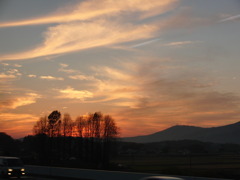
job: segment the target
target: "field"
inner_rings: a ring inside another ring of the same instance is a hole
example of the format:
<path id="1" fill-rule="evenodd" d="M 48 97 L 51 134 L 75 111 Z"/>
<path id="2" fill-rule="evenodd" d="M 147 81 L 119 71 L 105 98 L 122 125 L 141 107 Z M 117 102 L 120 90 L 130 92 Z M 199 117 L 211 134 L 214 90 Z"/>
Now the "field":
<path id="1" fill-rule="evenodd" d="M 196 176 L 207 177 L 232 178 L 236 179 L 240 177 L 240 154 L 226 154 L 222 155 L 216 154 L 210 155 L 165 155 L 159 156 L 141 155 L 120 156 L 111 161 L 116 164 L 120 164 L 124 169 L 131 171 L 153 173 L 167 174 L 176 175 Z"/>

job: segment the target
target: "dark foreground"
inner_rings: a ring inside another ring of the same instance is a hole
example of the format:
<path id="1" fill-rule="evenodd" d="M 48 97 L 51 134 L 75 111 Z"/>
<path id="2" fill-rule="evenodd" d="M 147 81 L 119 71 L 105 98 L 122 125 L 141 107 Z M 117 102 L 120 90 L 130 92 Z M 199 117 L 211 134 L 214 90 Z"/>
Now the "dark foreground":
<path id="1" fill-rule="evenodd" d="M 133 154 L 129 155 L 124 155 L 120 156 L 113 161 L 116 165 L 120 166 L 124 169 L 130 171 L 142 172 L 151 173 L 168 174 L 184 176 L 209 177 L 218 178 L 240 179 L 240 154 L 223 154 L 199 155 L 201 154 L 195 155 L 163 155 L 159 156 L 153 155 L 136 155 Z"/>
<path id="2" fill-rule="evenodd" d="M 48 177 L 40 177 L 28 176 L 24 176 L 20 178 L 13 177 L 7 178 L 0 177 L 0 180 L 8 180 L 6 179 L 13 180 L 22 180 L 20 179 L 25 180 L 56 180 L 60 178 L 56 178 L 50 177 L 52 178 Z"/>
<path id="3" fill-rule="evenodd" d="M 28 175 L 30 176 L 23 176 L 20 178 L 15 177 L 5 178 L 0 176 L 0 180 L 65 180 L 66 178 L 56 177 L 39 176 Z M 71 180 L 75 180 L 77 179 L 69 178 L 68 178 L 67 179 Z"/>

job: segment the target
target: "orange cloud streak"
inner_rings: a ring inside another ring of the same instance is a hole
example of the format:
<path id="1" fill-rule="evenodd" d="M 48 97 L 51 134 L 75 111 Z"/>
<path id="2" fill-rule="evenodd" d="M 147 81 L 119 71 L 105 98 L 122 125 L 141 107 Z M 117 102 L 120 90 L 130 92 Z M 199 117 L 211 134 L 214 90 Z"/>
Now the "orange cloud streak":
<path id="1" fill-rule="evenodd" d="M 79 21 L 88 20 L 94 18 L 98 18 L 102 16 L 110 15 L 112 16 L 121 13 L 125 11 L 136 12 L 145 12 L 145 17 L 152 15 L 159 14 L 168 10 L 178 1 L 176 0 L 163 0 L 159 1 L 151 0 L 124 0 L 118 1 L 100 0 L 102 1 L 96 0 L 86 1 L 74 6 L 74 9 L 70 12 L 63 12 L 58 14 L 50 15 L 46 17 L 43 17 L 26 20 L 1 23 L 0 27 L 8 27 L 21 26 L 34 25 L 54 23 L 65 23 L 75 21 Z"/>
<path id="2" fill-rule="evenodd" d="M 89 98 L 93 97 L 93 93 L 89 92 L 91 91 L 83 90 L 75 90 L 74 88 L 68 87 L 65 89 L 60 89 L 58 90 L 60 94 L 58 97 L 58 98 L 69 99 L 79 99 L 83 101 L 87 98 Z"/>
<path id="3" fill-rule="evenodd" d="M 17 97 L 11 99 L 1 100 L 0 109 L 0 110 L 11 109 L 16 109 L 18 107 L 27 105 L 35 103 L 37 98 L 40 98 L 41 96 L 35 93 L 27 93 L 23 96 Z"/>
<path id="4" fill-rule="evenodd" d="M 139 26 L 118 24 L 104 21 L 97 21 L 99 22 L 79 23 L 67 24 L 63 25 L 59 25 L 55 27 L 49 28 L 49 32 L 45 33 L 46 37 L 44 44 L 37 48 L 26 52 L 16 54 L 4 55 L 0 57 L 0 60 L 9 60 L 26 59 L 33 58 L 50 55 L 66 53 L 82 50 L 95 47 L 104 46 L 120 43 L 128 41 L 132 41 L 137 39 L 148 38 L 152 36 L 156 31 L 157 27 L 152 25 L 143 25 Z"/>
<path id="5" fill-rule="evenodd" d="M 125 0 L 116 2 L 106 0 L 99 3 L 98 0 L 87 1 L 79 5 L 79 7 L 72 11 L 70 14 L 36 19 L 32 20 L 2 24 L 2 26 L 27 25 L 55 22 L 61 22 L 61 24 L 49 28 L 45 34 L 44 32 L 45 40 L 42 45 L 34 49 L 20 53 L 14 54 L 8 54 L 0 56 L 0 60 L 10 60 L 27 59 L 45 56 L 61 54 L 102 46 L 105 46 L 142 39 L 151 38 L 160 29 L 159 25 L 147 24 L 134 24 L 130 21 L 126 22 L 126 18 L 123 18 L 125 14 L 136 12 L 143 12 L 142 16 L 147 16 L 155 14 L 160 14 L 165 12 L 172 8 L 177 0 L 166 0 L 162 1 L 148 0 Z M 115 15 L 119 13 L 121 13 L 123 20 L 120 16 Z M 94 20 L 90 19 L 95 16 Z M 105 16 L 98 16 L 103 15 Z M 83 20 L 85 21 L 78 21 Z"/>

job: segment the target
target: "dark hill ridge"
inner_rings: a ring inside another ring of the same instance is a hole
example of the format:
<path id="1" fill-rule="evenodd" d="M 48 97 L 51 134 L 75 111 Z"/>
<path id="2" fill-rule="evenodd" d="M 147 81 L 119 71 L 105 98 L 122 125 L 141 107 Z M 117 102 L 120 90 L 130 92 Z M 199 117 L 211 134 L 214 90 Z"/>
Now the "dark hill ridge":
<path id="1" fill-rule="evenodd" d="M 205 128 L 192 126 L 180 125 L 174 126 L 162 131 L 153 134 L 142 136 L 131 137 L 123 138 L 123 141 L 141 143 L 159 142 L 163 141 L 180 140 L 197 140 L 205 142 L 224 143 L 235 143 L 240 144 L 240 122 L 236 123 L 217 127 Z"/>

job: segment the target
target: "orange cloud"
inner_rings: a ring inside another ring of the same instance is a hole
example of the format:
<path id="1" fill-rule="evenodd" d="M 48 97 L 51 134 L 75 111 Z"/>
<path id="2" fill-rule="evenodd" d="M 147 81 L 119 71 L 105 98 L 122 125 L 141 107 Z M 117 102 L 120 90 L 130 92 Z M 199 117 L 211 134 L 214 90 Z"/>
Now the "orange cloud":
<path id="1" fill-rule="evenodd" d="M 3 83 L 8 81 L 12 81 L 16 79 L 20 76 L 22 75 L 19 71 L 18 69 L 10 69 L 6 70 L 4 71 L 6 72 L 0 73 L 0 82 L 4 82 Z"/>
<path id="2" fill-rule="evenodd" d="M 45 56 L 61 54 L 97 47 L 101 46 L 105 46 L 142 39 L 152 38 L 159 29 L 159 25 L 147 24 L 132 22 L 127 18 L 122 18 L 130 13 L 138 12 L 143 13 L 141 17 L 147 17 L 153 15 L 160 14 L 169 11 L 177 0 L 166 0 L 162 1 L 148 0 L 125 0 L 116 2 L 106 0 L 99 3 L 99 0 L 95 0 L 93 1 L 87 1 L 82 3 L 74 10 L 70 13 L 68 12 L 67 14 L 19 22 L 15 22 L 2 24 L 2 27 L 12 26 L 27 25 L 56 22 L 61 22 L 62 24 L 50 27 L 44 34 L 45 39 L 43 43 L 34 49 L 20 53 L 14 54 L 8 54 L 0 56 L 0 60 L 10 60 L 27 59 Z M 121 14 L 121 16 L 116 16 L 117 14 Z"/>
<path id="3" fill-rule="evenodd" d="M 141 92 L 139 90 L 139 86 L 138 88 L 139 82 L 134 81 L 136 80 L 136 79 L 132 73 L 128 73 L 135 70 L 133 69 L 132 68 L 130 72 L 126 69 L 122 69 L 122 70 L 109 67 L 105 66 L 100 66 L 98 67 L 94 67 L 93 70 L 94 70 L 96 75 L 92 80 L 93 81 L 89 82 L 93 90 L 92 91 L 96 100 L 92 99 L 88 101 L 91 102 L 95 102 L 102 103 L 100 102 L 108 103 L 115 106 L 129 106 L 134 107 L 135 101 L 136 96 L 141 96 Z"/>
<path id="4" fill-rule="evenodd" d="M 23 96 L 17 97 L 7 99 L 3 100 L 5 99 L 0 100 L 1 101 L 0 106 L 0 110 L 12 109 L 16 109 L 18 107 L 27 105 L 32 104 L 36 102 L 37 98 L 40 98 L 41 96 L 35 93 L 27 93 Z"/>
<path id="5" fill-rule="evenodd" d="M 57 97 L 59 98 L 70 99 L 79 99 L 83 101 L 88 98 L 89 98 L 93 97 L 93 93 L 89 92 L 91 91 L 83 90 L 75 90 L 74 88 L 68 87 L 65 89 L 60 89 L 57 91 L 61 94 Z"/>
<path id="6" fill-rule="evenodd" d="M 151 0 L 123 0 L 119 1 L 99 0 L 88 1 L 82 2 L 75 6 L 71 11 L 50 15 L 46 17 L 43 17 L 26 20 L 9 22 L 1 23 L 0 27 L 10 27 L 19 26 L 36 25 L 40 24 L 59 23 L 66 23 L 74 21 L 78 21 L 89 20 L 94 18 L 98 18 L 104 16 L 113 16 L 127 12 L 125 11 L 132 12 L 141 12 L 144 14 L 141 16 L 146 17 L 151 16 L 165 12 L 172 8 L 172 6 L 179 0 L 163 0 L 159 1 Z"/>
<path id="7" fill-rule="evenodd" d="M 89 81 L 95 80 L 93 81 L 97 80 L 92 76 L 90 76 L 79 74 L 80 75 L 75 75 L 69 76 L 70 79 L 79 80 L 91 80 Z"/>
<path id="8" fill-rule="evenodd" d="M 26 76 L 28 76 L 28 77 L 32 78 L 36 78 L 37 76 L 38 75 L 30 74 Z"/>
<path id="9" fill-rule="evenodd" d="M 15 75 L 11 74 L 7 74 L 1 73 L 0 76 L 0 80 L 7 79 L 14 79 L 17 77 Z"/>
<path id="10" fill-rule="evenodd" d="M 166 46 L 175 46 L 180 47 L 184 45 L 186 45 L 200 43 L 199 41 L 177 41 L 179 42 L 175 42 L 167 43 Z"/>
<path id="11" fill-rule="evenodd" d="M 140 25 L 120 24 L 102 20 L 101 21 L 89 22 L 84 23 L 80 22 L 76 23 L 64 24 L 49 28 L 48 32 L 45 33 L 45 41 L 42 45 L 35 49 L 25 52 L 16 54 L 4 55 L 0 58 L 2 60 L 9 60 L 26 59 L 57 54 L 67 53 L 101 46 L 105 46 L 114 44 L 119 43 L 152 37 L 156 31 L 158 27 L 153 25 Z"/>
<path id="12" fill-rule="evenodd" d="M 38 78 L 42 79 L 51 80 L 60 80 L 61 81 L 65 79 L 60 77 L 46 76 L 41 76 Z"/>
<path id="13" fill-rule="evenodd" d="M 132 136 L 156 132 L 177 124 L 204 126 L 215 126 L 227 124 L 227 122 L 232 123 L 238 121 L 240 117 L 239 112 L 239 107 L 240 97 L 236 94 L 213 91 L 211 87 L 216 85 L 215 83 L 207 82 L 205 78 L 206 74 L 201 76 L 194 72 L 188 72 L 186 76 L 177 76 L 170 79 L 166 78 L 163 72 L 167 72 L 167 67 L 162 65 L 164 63 L 157 60 L 153 61 L 149 60 L 148 62 L 126 64 L 116 69 L 108 67 L 96 67 L 97 74 L 99 68 L 99 73 L 103 79 L 93 83 L 97 86 L 93 92 L 95 97 L 98 97 L 96 103 L 100 103 L 107 104 L 112 107 L 111 114 L 117 121 L 122 130 L 122 136 Z M 175 68 L 169 66 L 169 70 Z M 161 70 L 161 66 L 165 68 Z"/>

